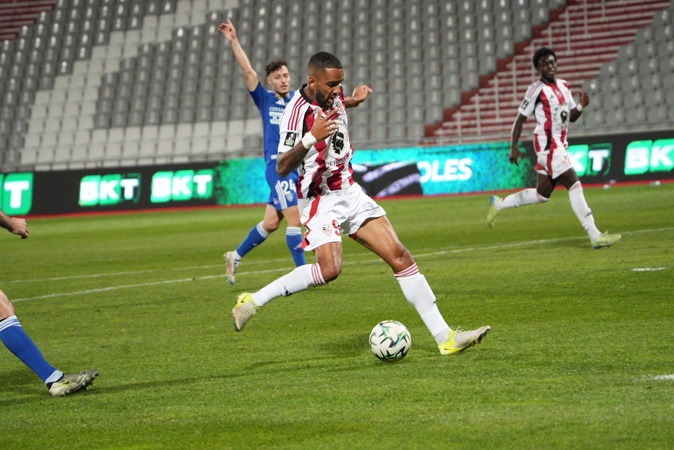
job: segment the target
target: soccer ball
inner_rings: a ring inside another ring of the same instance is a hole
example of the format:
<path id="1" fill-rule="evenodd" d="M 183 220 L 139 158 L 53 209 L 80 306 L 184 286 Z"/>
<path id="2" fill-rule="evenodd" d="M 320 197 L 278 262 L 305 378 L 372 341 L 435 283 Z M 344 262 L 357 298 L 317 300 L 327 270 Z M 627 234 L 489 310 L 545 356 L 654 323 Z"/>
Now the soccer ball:
<path id="1" fill-rule="evenodd" d="M 407 328 L 400 322 L 393 320 L 387 320 L 379 323 L 375 326 L 370 334 L 369 340 L 371 350 L 376 357 L 382 361 L 387 362 L 395 362 L 404 358 L 410 350 L 412 343 L 411 336 Z"/>

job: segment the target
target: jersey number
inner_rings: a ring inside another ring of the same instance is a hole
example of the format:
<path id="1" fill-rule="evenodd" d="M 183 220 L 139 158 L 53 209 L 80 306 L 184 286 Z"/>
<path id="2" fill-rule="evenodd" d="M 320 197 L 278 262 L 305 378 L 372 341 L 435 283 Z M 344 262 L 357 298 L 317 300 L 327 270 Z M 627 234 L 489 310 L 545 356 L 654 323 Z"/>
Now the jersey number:
<path id="1" fill-rule="evenodd" d="M 279 182 L 283 194 L 287 196 L 287 194 L 292 193 L 296 193 L 296 186 L 294 182 L 292 182 L 285 180 L 283 180 Z"/>

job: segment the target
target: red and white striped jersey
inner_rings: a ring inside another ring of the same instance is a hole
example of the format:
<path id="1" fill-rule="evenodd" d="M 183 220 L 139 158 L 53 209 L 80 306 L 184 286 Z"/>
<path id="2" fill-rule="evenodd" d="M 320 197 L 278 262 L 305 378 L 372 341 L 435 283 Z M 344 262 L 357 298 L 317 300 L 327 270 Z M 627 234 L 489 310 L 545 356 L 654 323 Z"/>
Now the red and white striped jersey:
<path id="1" fill-rule="evenodd" d="M 568 149 L 567 132 L 570 119 L 570 110 L 577 106 L 574 100 L 567 81 L 557 78 L 555 83 L 549 83 L 540 79 L 529 87 L 523 101 L 519 107 L 518 112 L 524 116 L 529 117 L 533 112 L 537 121 L 537 125 L 534 131 L 534 147 L 536 152 L 548 150 L 553 152 L 557 149 Z"/>
<path id="2" fill-rule="evenodd" d="M 355 183 L 351 163 L 354 150 L 351 145 L 348 133 L 348 123 L 345 105 L 343 88 L 338 99 L 334 100 L 339 109 L 338 116 L 334 119 L 340 127 L 336 133 L 324 140 L 316 143 L 308 152 L 299 168 L 299 177 L 297 189 L 299 198 L 308 198 L 326 194 L 332 191 L 344 190 Z M 280 124 L 280 139 L 278 151 L 279 155 L 287 152 L 300 142 L 303 136 L 312 129 L 315 119 L 322 111 L 321 107 L 311 102 L 304 92 L 306 84 L 295 93 L 285 109 Z"/>

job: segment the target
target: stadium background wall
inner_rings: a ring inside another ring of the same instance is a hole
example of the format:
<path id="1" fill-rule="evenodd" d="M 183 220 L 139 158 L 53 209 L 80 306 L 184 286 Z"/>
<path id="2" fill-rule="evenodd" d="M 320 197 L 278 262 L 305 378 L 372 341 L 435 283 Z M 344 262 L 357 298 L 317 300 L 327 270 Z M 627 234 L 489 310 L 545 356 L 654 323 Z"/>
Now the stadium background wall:
<path id="1" fill-rule="evenodd" d="M 17 172 L 0 174 L 0 207 L 9 215 L 47 215 L 92 212 L 171 208 L 186 206 L 265 204 L 269 190 L 260 177 L 264 169 L 263 158 L 245 158 L 206 163 L 43 172 Z M 518 167 L 508 163 L 509 143 L 503 142 L 437 147 L 418 147 L 356 151 L 353 162 L 355 177 L 371 196 L 460 194 L 521 189 L 535 184 L 533 147 L 531 142 L 520 143 L 526 156 Z M 664 180 L 674 180 L 674 131 L 617 135 L 571 139 L 569 149 L 577 171 L 584 184 Z"/>

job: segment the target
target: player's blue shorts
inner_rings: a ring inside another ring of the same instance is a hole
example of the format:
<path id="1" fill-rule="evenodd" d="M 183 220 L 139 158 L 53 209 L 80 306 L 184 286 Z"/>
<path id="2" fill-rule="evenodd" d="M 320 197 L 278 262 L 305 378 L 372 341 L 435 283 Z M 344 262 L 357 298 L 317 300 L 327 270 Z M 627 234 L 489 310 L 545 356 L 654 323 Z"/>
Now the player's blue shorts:
<path id="1" fill-rule="evenodd" d="M 286 209 L 292 206 L 297 206 L 298 202 L 296 187 L 299 175 L 297 171 L 292 172 L 291 174 L 283 178 L 278 175 L 276 171 L 276 160 L 272 160 L 272 162 L 266 165 L 265 176 L 267 182 L 270 188 L 270 195 L 268 200 L 268 204 L 273 206 L 278 211 Z"/>

